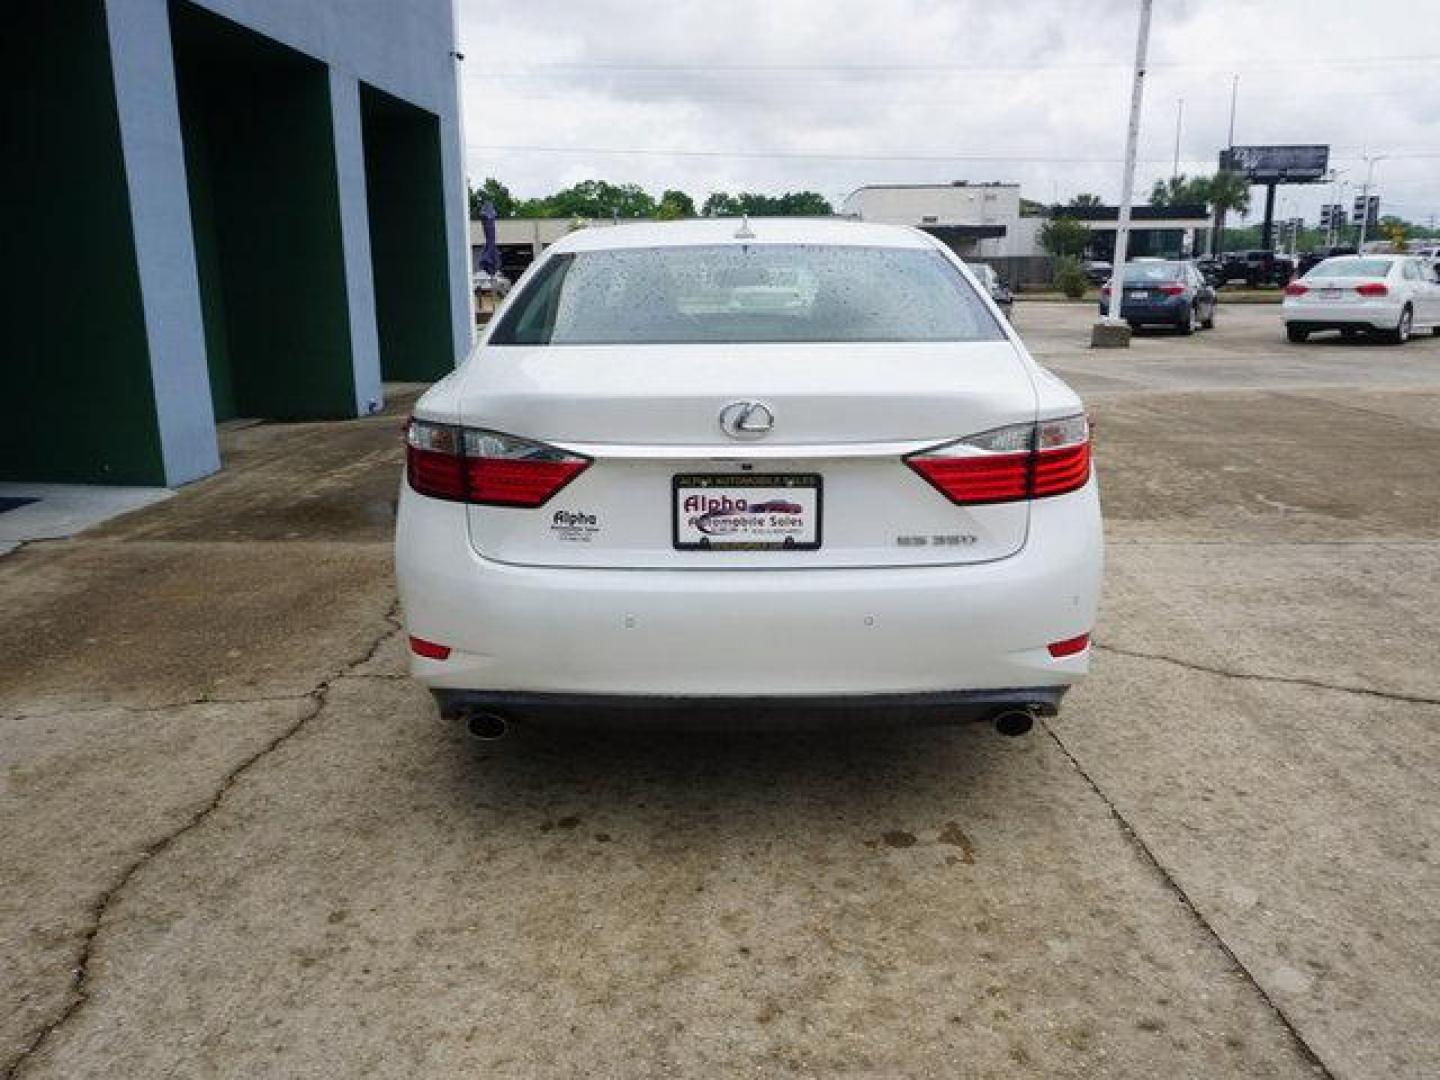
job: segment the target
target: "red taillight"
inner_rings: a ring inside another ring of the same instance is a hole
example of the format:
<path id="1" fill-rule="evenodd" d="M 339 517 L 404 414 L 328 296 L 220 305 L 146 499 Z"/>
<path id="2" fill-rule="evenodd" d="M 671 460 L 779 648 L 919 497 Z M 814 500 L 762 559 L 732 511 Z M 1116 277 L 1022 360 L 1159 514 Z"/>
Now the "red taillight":
<path id="1" fill-rule="evenodd" d="M 1045 497 L 1066 493 L 1077 489 L 1085 484 L 1089 477 L 1091 464 L 1091 445 L 1088 439 L 1083 444 L 1050 450 L 1043 450 L 1035 454 L 1031 497 Z"/>
<path id="2" fill-rule="evenodd" d="M 466 489 L 461 430 L 457 427 L 430 423 L 411 419 L 406 428 L 407 458 L 407 477 L 411 487 L 421 494 L 436 498 L 460 501 L 465 499 Z"/>
<path id="3" fill-rule="evenodd" d="M 1355 287 L 1356 293 L 1362 296 L 1371 297 L 1379 297 L 1388 295 L 1388 287 L 1382 283 L 1365 283 Z"/>
<path id="4" fill-rule="evenodd" d="M 482 504 L 530 508 L 539 507 L 588 466 L 587 460 L 532 461 L 488 458 L 467 458 L 466 462 L 470 501 Z"/>
<path id="5" fill-rule="evenodd" d="M 913 457 L 907 460 L 911 467 L 953 502 L 960 504 L 974 504 L 1020 500 L 1028 497 L 1032 452 L 1001 454 L 970 458 L 942 457 Z"/>
<path id="6" fill-rule="evenodd" d="M 494 432 L 412 419 L 407 428 L 407 478 L 412 488 L 420 494 L 441 499 L 487 505 L 526 508 L 540 507 L 590 465 L 590 459 L 549 445 Z"/>
<path id="7" fill-rule="evenodd" d="M 1085 650 L 1089 645 L 1090 635 L 1086 633 L 1064 640 L 1048 644 L 1048 650 L 1053 658 L 1061 658 L 1077 654 Z"/>
<path id="8" fill-rule="evenodd" d="M 1284 287 L 1284 293 L 1288 296 L 1300 296 L 1305 294 L 1309 291 L 1309 287 L 1299 282 L 1291 282 Z"/>
<path id="9" fill-rule="evenodd" d="M 1091 442 L 1087 419 L 1083 414 L 1031 424 L 1011 425 L 906 457 L 907 464 L 952 502 L 963 505 L 1008 502 L 1063 494 L 1081 488 L 1089 478 L 1091 466 Z"/>
<path id="10" fill-rule="evenodd" d="M 451 652 L 450 647 L 428 641 L 412 635 L 409 639 L 410 648 L 415 654 L 424 658 L 436 660 L 447 660 Z"/>
<path id="11" fill-rule="evenodd" d="M 1159 291 L 1163 294 L 1169 296 L 1180 296 L 1185 290 L 1185 286 L 1179 283 L 1167 283 L 1159 286 Z"/>

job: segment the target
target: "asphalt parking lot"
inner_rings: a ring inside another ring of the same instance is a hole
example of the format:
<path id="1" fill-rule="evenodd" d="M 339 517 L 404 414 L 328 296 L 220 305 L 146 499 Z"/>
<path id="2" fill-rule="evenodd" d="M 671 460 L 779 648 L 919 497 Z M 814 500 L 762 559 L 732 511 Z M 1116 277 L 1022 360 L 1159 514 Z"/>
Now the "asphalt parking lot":
<path id="1" fill-rule="evenodd" d="M 0 1076 L 962 1077 L 1434 1077 L 1440 1029 L 1440 338 L 1402 346 L 1285 342 L 1273 306 L 1222 306 L 1218 329 L 1190 338 L 1146 333 L 1127 352 L 1086 349 L 1092 306 L 1019 303 L 1015 322 L 1038 356 L 1086 395 L 1096 418 L 1110 554 L 1094 674 L 1056 719 L 1013 741 L 982 727 L 840 734 L 673 736 L 520 732 L 500 744 L 476 744 L 436 717 L 428 697 L 404 678 L 389 549 L 403 393 L 387 415 L 343 424 L 262 425 L 226 434 L 227 470 L 165 501 L 71 539 L 31 544 L 0 561 Z"/>

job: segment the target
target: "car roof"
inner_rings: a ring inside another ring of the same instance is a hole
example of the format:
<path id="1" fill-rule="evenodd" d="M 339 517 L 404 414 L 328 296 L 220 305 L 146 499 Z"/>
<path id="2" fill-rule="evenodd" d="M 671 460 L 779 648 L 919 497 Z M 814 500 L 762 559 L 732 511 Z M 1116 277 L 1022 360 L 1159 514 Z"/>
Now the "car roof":
<path id="1" fill-rule="evenodd" d="M 757 218 L 743 219 L 736 216 L 668 222 L 650 222 L 614 225 L 592 225 L 572 232 L 553 245 L 551 250 L 559 253 L 640 248 L 726 244 L 805 244 L 933 249 L 939 246 L 930 236 L 915 228 L 837 218 Z"/>

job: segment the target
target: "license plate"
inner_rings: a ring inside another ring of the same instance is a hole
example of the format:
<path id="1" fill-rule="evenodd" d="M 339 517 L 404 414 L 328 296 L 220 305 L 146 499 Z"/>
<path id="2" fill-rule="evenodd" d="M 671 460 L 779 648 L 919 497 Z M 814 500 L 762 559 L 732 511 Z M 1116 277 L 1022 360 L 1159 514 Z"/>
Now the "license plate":
<path id="1" fill-rule="evenodd" d="M 674 476 L 672 500 L 674 548 L 681 550 L 817 550 L 821 545 L 822 477 L 814 474 L 707 474 Z"/>
<path id="2" fill-rule="evenodd" d="M 1326 300 L 1339 300 L 1342 296 L 1342 290 L 1337 288 L 1324 288 L 1318 291 L 1320 298 Z"/>
<path id="3" fill-rule="evenodd" d="M 1131 290 L 1128 295 L 1133 299 L 1148 299 L 1150 293 L 1146 290 Z"/>

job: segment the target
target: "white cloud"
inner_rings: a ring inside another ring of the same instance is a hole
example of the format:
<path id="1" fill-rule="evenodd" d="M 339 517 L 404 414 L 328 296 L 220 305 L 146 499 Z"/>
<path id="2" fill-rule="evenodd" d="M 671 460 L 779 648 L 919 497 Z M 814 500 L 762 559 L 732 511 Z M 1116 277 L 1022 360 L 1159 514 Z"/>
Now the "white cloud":
<path id="1" fill-rule="evenodd" d="M 733 0 L 676 0 L 663 4 L 616 0 L 529 0 L 525 3 L 460 0 L 469 171 L 473 179 L 496 175 L 522 195 L 538 195 L 587 177 L 636 182 L 652 191 L 678 186 L 701 200 L 711 191 L 817 189 L 836 201 L 861 184 L 886 181 L 1019 180 L 1027 196 L 1048 202 L 1084 190 L 1117 197 L 1138 3 L 1134 0 Z M 1170 171 L 1177 97 L 1185 100 L 1181 171 L 1211 171 L 1226 136 L 1232 71 L 1241 73 L 1236 142 L 1330 142 L 1334 164 L 1357 186 L 1364 176 L 1363 152 L 1391 154 L 1375 171 L 1385 210 L 1423 221 L 1440 211 L 1440 45 L 1428 45 L 1440 6 L 1431 0 L 1156 0 L 1138 179 L 1139 190 Z M 1280 208 L 1311 218 L 1331 187 L 1282 187 Z M 647 150 L 648 154 L 608 154 L 605 149 Z"/>

